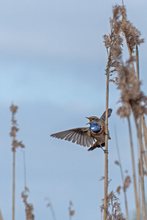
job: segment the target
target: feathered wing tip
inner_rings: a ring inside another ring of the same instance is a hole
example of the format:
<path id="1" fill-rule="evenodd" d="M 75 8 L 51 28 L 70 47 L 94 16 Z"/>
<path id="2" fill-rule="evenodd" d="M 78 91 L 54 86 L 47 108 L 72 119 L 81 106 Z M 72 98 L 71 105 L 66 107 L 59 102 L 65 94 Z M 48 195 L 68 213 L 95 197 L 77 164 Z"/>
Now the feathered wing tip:
<path id="1" fill-rule="evenodd" d="M 106 117 L 106 111 L 102 114 L 101 119 L 105 121 Z M 112 109 L 110 107 L 108 110 L 108 117 L 110 117 L 112 112 Z"/>
<path id="2" fill-rule="evenodd" d="M 85 146 L 87 147 L 91 147 L 96 141 L 96 139 L 92 137 L 91 138 L 88 134 L 88 128 L 76 128 L 74 129 L 63 131 L 56 133 L 52 134 L 51 137 L 52 137 L 65 140 L 70 141 L 79 145 Z"/>

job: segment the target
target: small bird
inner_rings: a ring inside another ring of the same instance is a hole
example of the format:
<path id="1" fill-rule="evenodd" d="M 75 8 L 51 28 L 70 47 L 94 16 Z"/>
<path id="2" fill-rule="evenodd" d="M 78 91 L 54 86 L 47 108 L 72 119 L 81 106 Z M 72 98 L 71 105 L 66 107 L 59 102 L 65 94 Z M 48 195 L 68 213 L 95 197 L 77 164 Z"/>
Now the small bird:
<path id="1" fill-rule="evenodd" d="M 88 120 L 89 127 L 76 128 L 64 131 L 59 132 L 57 133 L 51 134 L 51 137 L 54 137 L 59 139 L 63 139 L 89 148 L 88 151 L 95 150 L 93 149 L 100 148 L 104 149 L 103 148 L 105 145 L 105 125 L 106 113 L 105 111 L 99 119 L 97 116 L 94 116 L 86 117 Z M 112 112 L 112 109 L 109 108 L 108 111 L 108 117 L 110 117 Z M 109 131 L 108 134 L 108 138 L 111 139 L 109 135 Z"/>

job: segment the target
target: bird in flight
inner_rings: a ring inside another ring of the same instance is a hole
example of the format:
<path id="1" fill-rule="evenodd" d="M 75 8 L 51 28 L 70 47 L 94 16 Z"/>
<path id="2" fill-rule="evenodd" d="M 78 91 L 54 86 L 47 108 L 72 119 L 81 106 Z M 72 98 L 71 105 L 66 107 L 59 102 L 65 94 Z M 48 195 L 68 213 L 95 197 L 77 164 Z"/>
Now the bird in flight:
<path id="1" fill-rule="evenodd" d="M 88 151 L 95 150 L 93 149 L 100 148 L 104 149 L 103 148 L 105 145 L 105 127 L 106 113 L 105 111 L 99 119 L 97 116 L 94 116 L 86 117 L 88 120 L 89 127 L 75 128 L 63 131 L 57 133 L 51 134 L 51 137 L 55 137 L 56 138 L 65 140 L 70 141 L 79 145 L 81 145 L 85 147 L 88 147 Z M 110 117 L 112 112 L 112 110 L 110 107 L 108 110 L 108 117 Z M 111 139 L 109 135 L 109 131 L 108 134 L 108 138 Z"/>

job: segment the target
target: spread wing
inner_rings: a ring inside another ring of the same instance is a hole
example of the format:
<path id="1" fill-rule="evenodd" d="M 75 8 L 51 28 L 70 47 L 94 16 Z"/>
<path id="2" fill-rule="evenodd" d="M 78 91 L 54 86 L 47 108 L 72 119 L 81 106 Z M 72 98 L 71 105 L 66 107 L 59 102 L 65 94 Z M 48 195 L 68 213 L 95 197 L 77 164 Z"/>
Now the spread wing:
<path id="1" fill-rule="evenodd" d="M 64 131 L 59 132 L 51 135 L 51 137 L 56 137 L 54 138 L 62 139 L 73 142 L 74 143 L 84 146 L 91 147 L 96 141 L 96 139 L 90 136 L 89 132 L 89 128 L 74 128 L 76 129 L 72 129 Z"/>

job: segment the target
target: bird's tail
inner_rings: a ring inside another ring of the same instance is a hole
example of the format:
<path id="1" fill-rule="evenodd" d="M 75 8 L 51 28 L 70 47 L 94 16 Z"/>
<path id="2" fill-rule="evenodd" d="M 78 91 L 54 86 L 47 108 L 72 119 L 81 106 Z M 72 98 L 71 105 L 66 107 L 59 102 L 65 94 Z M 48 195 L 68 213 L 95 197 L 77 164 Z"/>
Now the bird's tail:
<path id="1" fill-rule="evenodd" d="M 96 148 L 98 147 L 95 146 L 93 146 L 89 148 L 88 151 L 91 151 L 95 149 Z"/>
<path id="2" fill-rule="evenodd" d="M 100 144 L 102 145 L 95 145 L 95 144 L 88 149 L 88 151 L 91 151 L 97 148 L 103 148 L 105 145 L 105 143 Z"/>

